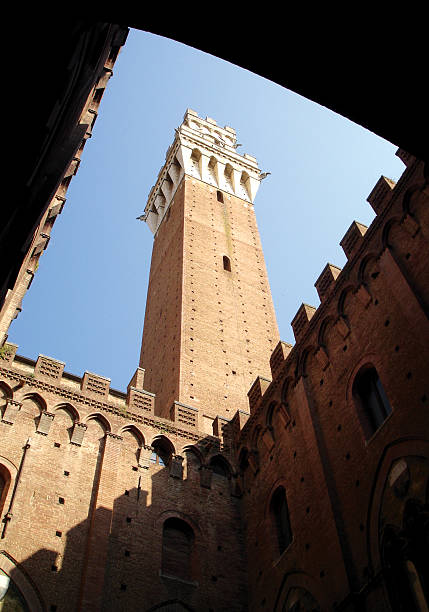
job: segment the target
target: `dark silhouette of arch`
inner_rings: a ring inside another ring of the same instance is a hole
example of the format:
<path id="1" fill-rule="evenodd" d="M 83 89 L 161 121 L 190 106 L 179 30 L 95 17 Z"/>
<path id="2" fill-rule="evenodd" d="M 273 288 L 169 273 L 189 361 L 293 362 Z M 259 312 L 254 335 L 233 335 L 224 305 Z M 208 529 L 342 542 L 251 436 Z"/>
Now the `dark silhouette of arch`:
<path id="1" fill-rule="evenodd" d="M 347 315 L 345 309 L 345 305 L 346 301 L 349 296 L 349 295 L 353 294 L 355 288 L 351 285 L 347 286 L 349 287 L 344 288 L 340 295 L 337 306 L 337 311 L 340 316 L 347 320 Z M 327 326 L 328 327 L 329 323 Z"/>
<path id="2" fill-rule="evenodd" d="M 276 406 L 276 402 L 274 401 L 269 404 L 266 417 L 266 425 L 270 428 L 274 427 L 273 426 L 273 421 L 274 413 Z"/>
<path id="3" fill-rule="evenodd" d="M 257 449 L 260 438 L 262 431 L 262 427 L 260 424 L 256 426 L 254 430 L 251 438 L 252 442 L 252 448 Z"/>
<path id="4" fill-rule="evenodd" d="M 388 247 L 389 248 L 393 248 L 393 244 L 390 242 L 389 238 L 391 230 L 396 226 L 400 226 L 401 221 L 402 220 L 397 217 L 396 217 L 389 220 L 384 227 L 382 233 L 382 243 L 384 248 Z"/>
<path id="5" fill-rule="evenodd" d="M 320 326 L 318 334 L 318 344 L 322 347 L 327 351 L 327 337 L 329 332 L 333 325 L 335 320 L 333 316 L 329 316 L 323 320 Z M 343 315 L 344 298 L 341 307 L 341 311 L 339 314 Z"/>
<path id="6" fill-rule="evenodd" d="M 229 464 L 225 458 L 220 455 L 214 455 L 210 460 L 209 464 L 214 474 L 216 474 L 225 478 L 231 478 L 231 469 Z"/>
<path id="7" fill-rule="evenodd" d="M 3 391 L 4 394 L 7 399 L 12 399 L 13 395 L 12 389 L 11 388 L 8 384 L 3 381 L 0 381 L 0 391 Z"/>
<path id="8" fill-rule="evenodd" d="M 281 391 L 281 399 L 282 403 L 287 404 L 288 400 L 288 396 L 290 385 L 292 384 L 292 380 L 291 378 L 287 378 L 283 383 Z"/>
<path id="9" fill-rule="evenodd" d="M 196 445 L 189 445 L 185 447 L 184 446 L 183 453 L 192 455 L 192 456 L 196 458 L 199 463 L 202 464 L 203 462 L 203 456 L 201 452 Z"/>
<path id="10" fill-rule="evenodd" d="M 302 351 L 298 361 L 299 366 L 298 367 L 298 372 L 299 376 L 304 376 L 304 378 L 307 374 L 307 368 L 309 356 L 314 352 L 314 347 L 310 346 L 308 346 Z"/>
<path id="11" fill-rule="evenodd" d="M 414 185 L 407 189 L 403 197 L 402 206 L 404 213 L 409 214 L 412 216 L 415 216 L 412 204 L 413 204 L 413 199 L 415 195 L 419 195 L 425 186 L 423 182 L 422 184 Z M 428 171 L 429 165 L 427 160 L 423 168 L 424 172 Z M 426 180 L 428 180 L 426 176 Z"/>
<path id="12" fill-rule="evenodd" d="M 238 460 L 240 470 L 242 473 L 248 468 L 249 464 L 249 453 L 248 449 L 245 447 L 243 448 L 242 448 L 239 454 L 239 462 Z"/>
<path id="13" fill-rule="evenodd" d="M 375 279 L 379 273 L 379 269 L 377 261 L 377 255 L 373 253 L 369 254 L 363 258 L 358 271 L 358 276 L 359 282 L 364 283 L 368 283 L 369 278 L 368 277 L 368 272 L 371 268 L 372 265 L 374 269 L 371 274 L 372 278 Z"/>

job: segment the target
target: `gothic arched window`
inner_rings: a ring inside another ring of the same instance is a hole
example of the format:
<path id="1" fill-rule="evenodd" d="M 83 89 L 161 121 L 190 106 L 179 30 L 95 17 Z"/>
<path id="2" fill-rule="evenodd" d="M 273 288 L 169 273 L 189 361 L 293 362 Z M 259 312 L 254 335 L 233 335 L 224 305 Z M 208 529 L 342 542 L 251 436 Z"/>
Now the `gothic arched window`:
<path id="1" fill-rule="evenodd" d="M 194 544 L 194 533 L 191 527 L 184 521 L 178 518 L 173 517 L 166 520 L 163 525 L 162 546 L 162 573 L 166 575 L 190 581 L 192 578 L 192 563 Z"/>
<path id="2" fill-rule="evenodd" d="M 214 474 L 227 478 L 229 477 L 229 468 L 225 460 L 224 460 L 219 456 L 214 456 L 210 461 L 210 466 L 212 469 Z"/>
<path id="3" fill-rule="evenodd" d="M 171 444 L 166 438 L 161 438 L 154 441 L 152 445 L 153 450 L 150 458 L 150 462 L 158 465 L 165 466 L 169 464 L 173 451 Z"/>
<path id="4" fill-rule="evenodd" d="M 285 488 L 281 486 L 276 489 L 271 499 L 270 508 L 271 520 L 278 551 L 281 555 L 292 541 L 292 533 L 289 519 L 289 515 Z"/>
<path id="5" fill-rule="evenodd" d="M 353 394 L 358 404 L 359 413 L 366 437 L 369 438 L 382 424 L 386 419 L 392 410 L 389 402 L 376 369 L 372 366 L 367 366 L 359 371 L 355 379 L 353 386 Z"/>

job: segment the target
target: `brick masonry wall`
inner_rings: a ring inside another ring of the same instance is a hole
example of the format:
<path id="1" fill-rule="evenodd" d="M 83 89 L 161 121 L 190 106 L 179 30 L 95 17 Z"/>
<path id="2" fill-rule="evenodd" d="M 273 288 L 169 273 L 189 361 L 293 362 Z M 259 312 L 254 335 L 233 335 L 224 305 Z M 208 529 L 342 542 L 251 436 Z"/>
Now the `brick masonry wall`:
<path id="1" fill-rule="evenodd" d="M 170 409 L 174 401 L 179 399 L 181 318 L 183 274 L 184 191 L 182 183 L 179 187 L 167 213 L 154 239 L 144 324 L 140 362 L 140 366 L 145 369 L 145 385 L 148 390 L 156 394 L 156 413 L 168 418 L 170 414 Z"/>
<path id="2" fill-rule="evenodd" d="M 304 589 L 312 594 L 322 609 L 354 609 L 357 601 L 367 609 L 387 610 L 391 607 L 381 576 L 380 530 L 394 511 L 380 501 L 389 487 L 386 481 L 394 457 L 416 455 L 424 468 L 408 494 L 399 503 L 402 511 L 411 492 L 424 504 L 429 478 L 428 373 L 429 355 L 429 330 L 427 300 L 427 274 L 423 270 L 429 252 L 428 193 L 420 164 L 415 162 L 405 173 L 366 234 L 361 246 L 337 278 L 332 293 L 322 302 L 269 386 L 237 440 L 242 457 L 249 451 L 254 460 L 248 465 L 241 464 L 244 518 L 247 529 L 247 554 L 249 565 L 250 610 L 281 610 L 293 589 Z M 393 411 L 378 430 L 368 438 L 352 388 L 355 375 L 367 362 L 375 365 Z M 272 493 L 281 483 L 286 489 L 293 540 L 284 553 L 279 556 L 269 503 Z M 397 515 L 398 526 L 402 525 L 402 515 Z"/>
<path id="3" fill-rule="evenodd" d="M 180 397 L 182 402 L 195 405 L 206 418 L 209 433 L 210 420 L 219 415 L 230 419 L 237 409 L 248 411 L 247 391 L 257 374 L 270 376 L 269 357 L 279 338 L 274 310 L 253 205 L 234 196 L 223 193 L 224 203 L 217 201 L 217 190 L 195 179 L 186 178 L 184 259 L 185 265 L 183 302 Z M 230 259 L 231 271 L 224 270 L 223 255 Z"/>
<path id="4" fill-rule="evenodd" d="M 385 524 L 401 527 L 408 499 L 426 503 L 429 478 L 428 384 L 429 336 L 426 263 L 429 255 L 428 190 L 420 163 L 411 163 L 389 197 L 377 202 L 377 216 L 370 228 L 358 235 L 344 270 L 324 282 L 322 303 L 318 309 L 305 305 L 294 320 L 297 342 L 293 348 L 283 344 L 274 351 L 272 382 L 259 378 L 251 395 L 251 417 L 246 421 L 238 411 L 229 423 L 219 418 L 214 422 L 219 438 L 204 431 L 205 421 L 170 420 L 154 414 L 153 396 L 142 389 L 143 371 L 138 371 L 127 395 L 109 390 L 109 380 L 86 372 L 82 378 L 63 373 L 63 363 L 40 356 L 37 362 L 15 356 L 14 345 L 0 355 L 0 460 L 2 476 L 10 474 L 10 484 L 2 500 L 0 568 L 6 560 L 15 567 L 16 580 L 25 575 L 42 609 L 128 610 L 155 609 L 164 602 L 182 601 L 193 610 L 283 610 L 301 597 L 319 610 L 391 610 L 384 576 L 380 540 Z M 262 289 L 268 290 L 253 215 L 240 200 L 231 198 L 223 207 L 209 187 L 191 179 L 184 181 L 169 215 L 172 230 L 158 233 L 151 280 L 168 276 L 169 292 L 165 328 L 155 324 L 166 293 L 161 281 L 151 287 L 150 327 L 172 342 L 158 358 L 154 346 L 163 344 L 154 331 L 147 341 L 158 361 L 148 377 L 151 386 L 162 371 L 172 386 L 164 396 L 164 406 L 177 396 L 184 404 L 193 379 L 210 417 L 214 417 L 226 377 L 239 381 L 239 366 L 252 359 L 262 370 L 248 371 L 271 377 L 263 365 L 270 343 L 270 307 Z M 393 411 L 373 435 L 369 435 L 352 387 L 359 368 L 369 363 L 375 365 Z M 162 528 L 169 517 L 184 520 L 194 533 L 190 580 L 181 580 L 162 573 Z M 279 485 L 285 488 L 293 539 L 281 555 L 269 502 Z M 168 442 L 173 456 L 167 467 L 152 462 L 154 445 Z M 238 293 L 256 321 L 245 333 L 236 298 Z M 183 249 L 184 277 L 166 255 L 166 248 Z M 392 468 L 400 461 L 407 466 L 399 482 Z M 224 476 L 212 467 L 220 455 L 225 462 Z M 226 312 L 224 331 L 217 327 L 218 309 Z M 262 348 L 246 355 L 259 332 Z M 223 270 L 222 255 L 231 257 L 231 274 Z M 238 398 L 241 381 L 228 387 Z M 184 307 L 176 308 L 176 295 Z"/>
<path id="5" fill-rule="evenodd" d="M 176 193 L 174 200 L 155 237 L 149 286 L 140 365 L 146 369 L 147 388 L 157 394 L 157 413 L 166 416 L 174 399 L 199 409 L 200 428 L 212 434 L 212 423 L 217 414 L 230 419 L 238 408 L 248 412 L 247 391 L 256 375 L 270 376 L 269 357 L 279 338 L 275 315 L 253 206 L 240 198 L 223 193 L 224 203 L 218 201 L 216 189 L 198 180 L 185 176 Z M 224 270 L 223 255 L 230 259 L 231 271 Z"/>
<path id="6" fill-rule="evenodd" d="M 230 449 L 221 450 L 221 439 L 157 418 L 150 414 L 126 411 L 126 400 L 109 394 L 101 399 L 98 390 L 84 384 L 88 374 L 79 382 L 64 375 L 56 382 L 46 376 L 37 364 L 17 358 L 0 362 L 0 388 L 2 419 L 0 423 L 0 462 L 11 473 L 12 479 L 1 511 L 4 518 L 11 509 L 1 547 L 20 569 L 30 576 L 46 609 L 56 605 L 58 610 L 139 610 L 143 600 L 146 608 L 177 598 L 197 609 L 228 609 L 240 611 L 246 608 L 244 548 L 233 455 Z M 195 539 L 191 580 L 185 582 L 161 574 L 162 526 L 168 517 L 180 517 L 192 527 Z M 168 438 L 173 450 L 171 465 L 164 467 L 151 462 L 152 442 Z M 229 466 L 227 477 L 215 474 L 210 467 L 210 459 L 220 453 Z"/>

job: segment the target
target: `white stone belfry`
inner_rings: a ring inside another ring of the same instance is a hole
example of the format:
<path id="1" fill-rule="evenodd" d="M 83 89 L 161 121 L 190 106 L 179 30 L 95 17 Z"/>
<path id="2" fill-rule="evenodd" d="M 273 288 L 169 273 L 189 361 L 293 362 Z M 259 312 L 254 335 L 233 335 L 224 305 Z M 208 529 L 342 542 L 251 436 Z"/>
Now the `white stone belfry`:
<path id="1" fill-rule="evenodd" d="M 261 174 L 256 159 L 249 154 L 240 155 L 237 151 L 236 134 L 234 129 L 228 126 L 222 128 L 218 126 L 215 120 L 208 117 L 204 120 L 193 110 L 187 109 L 183 122 L 176 132 L 174 141 L 167 151 L 166 160 L 158 175 L 156 183 L 150 191 L 144 214 L 140 218 L 146 222 L 151 231 L 155 234 L 184 175 L 192 176 L 224 192 L 229 193 L 249 202 L 253 202 L 261 180 Z"/>

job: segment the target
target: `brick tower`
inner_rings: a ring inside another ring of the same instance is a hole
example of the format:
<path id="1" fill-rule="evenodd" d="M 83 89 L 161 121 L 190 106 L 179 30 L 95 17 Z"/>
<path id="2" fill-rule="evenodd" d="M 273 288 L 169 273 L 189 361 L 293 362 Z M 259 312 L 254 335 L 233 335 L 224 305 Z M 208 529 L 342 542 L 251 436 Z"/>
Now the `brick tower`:
<path id="1" fill-rule="evenodd" d="M 256 159 L 250 155 L 237 153 L 235 130 L 229 127 L 220 128 L 212 118 L 201 119 L 194 111 L 188 109 L 171 145 L 167 151 L 166 160 L 150 193 L 143 218 L 154 234 L 154 241 L 140 362 L 140 366 L 145 369 L 145 387 L 156 395 L 156 413 L 169 418 L 179 403 L 197 410 L 200 430 L 211 434 L 215 417 L 231 418 L 238 409 L 248 412 L 247 393 L 256 376 L 270 377 L 269 358 L 279 339 L 275 315 L 254 210 L 253 203 L 261 178 Z"/>

